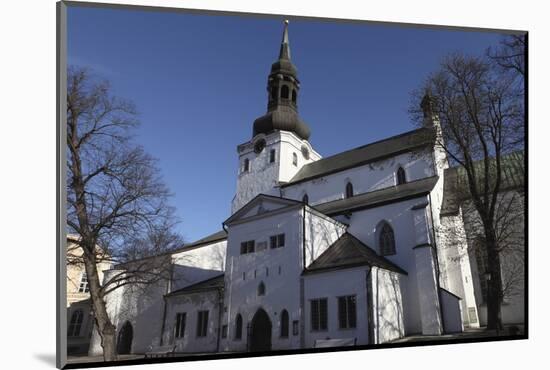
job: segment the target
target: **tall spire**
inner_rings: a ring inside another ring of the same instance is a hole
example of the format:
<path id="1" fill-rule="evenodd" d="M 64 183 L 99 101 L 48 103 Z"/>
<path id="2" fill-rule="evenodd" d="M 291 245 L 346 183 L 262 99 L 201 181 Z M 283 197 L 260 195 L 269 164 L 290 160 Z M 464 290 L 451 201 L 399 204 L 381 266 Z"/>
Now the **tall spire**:
<path id="1" fill-rule="evenodd" d="M 279 59 L 283 59 L 290 60 L 291 56 L 290 54 L 290 50 L 288 34 L 288 26 L 289 22 L 290 21 L 286 20 L 284 22 L 285 26 L 284 27 L 283 36 L 280 49 L 279 58 Z"/>
<path id="2" fill-rule="evenodd" d="M 290 52 L 288 32 L 288 20 L 285 20 L 282 40 L 278 59 L 272 64 L 267 86 L 268 96 L 268 112 L 263 116 L 255 120 L 253 130 L 253 136 L 262 133 L 266 134 L 275 130 L 289 131 L 293 132 L 301 138 L 307 140 L 310 135 L 310 130 L 307 124 L 301 120 L 298 114 L 298 95 L 300 87 L 300 83 L 297 77 L 297 70 L 290 58 Z"/>

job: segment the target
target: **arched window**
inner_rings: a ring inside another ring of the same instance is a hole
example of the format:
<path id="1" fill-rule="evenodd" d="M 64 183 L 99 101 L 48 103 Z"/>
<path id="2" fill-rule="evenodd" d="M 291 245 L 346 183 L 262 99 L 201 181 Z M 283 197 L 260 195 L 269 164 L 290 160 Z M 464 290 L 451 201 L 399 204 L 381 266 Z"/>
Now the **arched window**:
<path id="1" fill-rule="evenodd" d="M 278 96 L 277 97 L 278 90 L 276 86 L 272 86 L 271 91 L 271 98 L 272 100 L 276 100 Z"/>
<path id="2" fill-rule="evenodd" d="M 258 296 L 264 296 L 265 294 L 265 284 L 262 282 L 261 282 L 258 287 L 258 288 L 257 292 Z"/>
<path id="3" fill-rule="evenodd" d="M 397 185 L 405 184 L 407 182 L 406 177 L 406 175 L 404 169 L 401 167 L 399 167 L 396 174 L 397 180 Z"/>
<path id="4" fill-rule="evenodd" d="M 68 328 L 68 336 L 71 337 L 78 337 L 80 334 L 82 324 L 83 320 L 83 312 L 80 308 L 72 313 L 70 321 Z"/>
<path id="5" fill-rule="evenodd" d="M 379 243 L 379 249 L 382 256 L 390 255 L 394 255 L 396 253 L 395 248 L 395 242 L 394 233 L 392 227 L 385 221 L 381 226 L 378 239 Z"/>
<path id="6" fill-rule="evenodd" d="M 241 314 L 238 314 L 236 318 L 235 335 L 235 339 L 238 340 L 242 339 L 242 327 L 243 325 L 242 318 Z"/>
<path id="7" fill-rule="evenodd" d="M 290 98 L 289 97 L 289 90 L 288 86 L 284 85 L 283 85 L 281 89 L 281 98 L 286 99 Z"/>
<path id="8" fill-rule="evenodd" d="M 346 186 L 346 198 L 348 198 L 353 197 L 354 193 L 353 186 L 351 182 L 348 182 Z"/>
<path id="9" fill-rule="evenodd" d="M 293 157 L 292 164 L 295 166 L 297 166 L 298 162 L 298 158 L 296 153 L 293 153 Z"/>
<path id="10" fill-rule="evenodd" d="M 303 199 L 302 197 L 302 202 L 306 204 L 309 204 L 309 199 L 307 194 L 304 194 Z"/>
<path id="11" fill-rule="evenodd" d="M 249 170 L 249 160 L 250 159 L 246 158 L 244 160 L 243 168 L 243 172 L 248 172 Z"/>
<path id="12" fill-rule="evenodd" d="M 297 101 L 297 94 L 295 89 L 293 89 L 292 92 L 292 100 L 295 104 Z"/>
<path id="13" fill-rule="evenodd" d="M 289 337 L 289 316 L 287 310 L 285 310 L 287 309 L 283 310 L 281 314 L 280 325 L 280 337 L 285 338 Z"/>

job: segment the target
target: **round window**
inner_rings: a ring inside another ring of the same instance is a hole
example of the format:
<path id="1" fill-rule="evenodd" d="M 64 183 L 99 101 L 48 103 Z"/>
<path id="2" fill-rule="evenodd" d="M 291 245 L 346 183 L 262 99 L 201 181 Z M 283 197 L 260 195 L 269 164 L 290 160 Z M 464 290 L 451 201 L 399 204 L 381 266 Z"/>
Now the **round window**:
<path id="1" fill-rule="evenodd" d="M 308 160 L 310 156 L 309 150 L 304 144 L 301 148 L 301 152 L 303 156 L 306 160 Z"/>
<path id="2" fill-rule="evenodd" d="M 258 154 L 262 152 L 266 145 L 266 143 L 264 139 L 259 139 L 254 145 L 254 152 Z"/>

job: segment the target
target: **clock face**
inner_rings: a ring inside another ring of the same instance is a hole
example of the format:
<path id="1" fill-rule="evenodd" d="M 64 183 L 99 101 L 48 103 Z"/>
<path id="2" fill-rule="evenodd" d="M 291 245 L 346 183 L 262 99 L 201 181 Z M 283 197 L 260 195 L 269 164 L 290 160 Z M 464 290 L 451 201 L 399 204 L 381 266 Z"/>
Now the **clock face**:
<path id="1" fill-rule="evenodd" d="M 303 156 L 307 161 L 309 158 L 310 154 L 308 149 L 304 144 L 301 148 L 301 151 Z"/>
<path id="2" fill-rule="evenodd" d="M 262 152 L 266 145 L 266 143 L 264 139 L 259 139 L 254 145 L 254 152 L 258 154 Z"/>

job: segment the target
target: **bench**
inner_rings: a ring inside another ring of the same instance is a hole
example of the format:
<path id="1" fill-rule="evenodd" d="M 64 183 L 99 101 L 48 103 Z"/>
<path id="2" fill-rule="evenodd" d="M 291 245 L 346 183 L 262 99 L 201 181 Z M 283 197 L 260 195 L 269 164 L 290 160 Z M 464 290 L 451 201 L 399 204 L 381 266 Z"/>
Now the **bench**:
<path id="1" fill-rule="evenodd" d="M 176 346 L 177 345 L 171 345 L 167 346 L 164 346 L 150 347 L 150 351 L 146 352 L 145 354 L 145 358 L 166 357 L 172 356 L 175 354 Z"/>
<path id="2" fill-rule="evenodd" d="M 318 339 L 314 341 L 314 348 L 321 348 L 336 347 L 351 346 L 355 346 L 357 341 L 357 338 L 340 338 L 336 339 Z"/>

